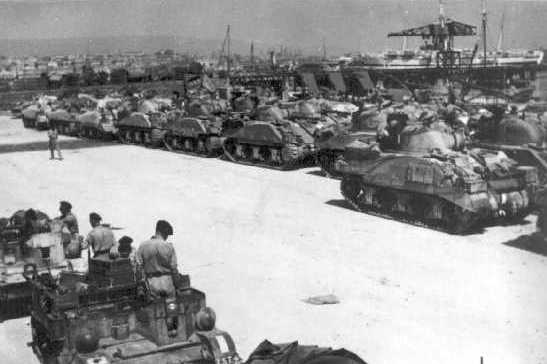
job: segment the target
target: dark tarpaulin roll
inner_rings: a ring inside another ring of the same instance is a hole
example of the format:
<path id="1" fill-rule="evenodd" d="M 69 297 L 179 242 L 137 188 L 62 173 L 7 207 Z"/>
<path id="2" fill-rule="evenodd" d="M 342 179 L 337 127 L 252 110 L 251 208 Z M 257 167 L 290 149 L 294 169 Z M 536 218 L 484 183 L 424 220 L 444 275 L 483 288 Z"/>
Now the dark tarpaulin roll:
<path id="1" fill-rule="evenodd" d="M 376 87 L 375 86 L 369 75 L 368 71 L 356 71 L 355 74 L 360 83 L 364 90 L 374 89 Z"/>
<path id="2" fill-rule="evenodd" d="M 299 345 L 297 341 L 286 344 L 273 344 L 266 339 L 251 353 L 245 364 L 365 364 L 367 363 L 355 354 L 344 349 L 333 350 L 325 347 Z"/>
<path id="3" fill-rule="evenodd" d="M 333 85 L 336 91 L 339 92 L 345 93 L 346 91 L 346 86 L 341 72 L 338 71 L 328 72 L 329 79 L 330 81 Z"/>
<path id="4" fill-rule="evenodd" d="M 306 87 L 309 89 L 312 94 L 319 94 L 319 90 L 315 77 L 313 73 L 306 72 L 301 74 L 302 79 Z"/>

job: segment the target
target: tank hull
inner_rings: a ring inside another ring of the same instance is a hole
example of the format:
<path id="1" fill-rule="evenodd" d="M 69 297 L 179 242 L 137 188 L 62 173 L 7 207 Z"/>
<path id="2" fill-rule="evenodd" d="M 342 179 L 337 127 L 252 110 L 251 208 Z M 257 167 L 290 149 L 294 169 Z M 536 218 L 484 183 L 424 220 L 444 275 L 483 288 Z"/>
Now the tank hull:
<path id="1" fill-rule="evenodd" d="M 164 139 L 164 143 L 166 148 L 171 151 L 186 153 L 196 155 L 211 157 L 219 156 L 222 152 L 222 146 L 223 138 L 221 134 L 221 125 L 222 123 L 220 119 L 212 118 L 214 120 L 194 118 L 189 118 L 183 117 L 168 122 L 167 129 Z"/>
<path id="2" fill-rule="evenodd" d="M 339 168 L 343 173 L 341 184 L 341 192 L 344 197 L 356 210 L 406 222 L 413 224 L 457 234 L 465 233 L 482 224 L 501 219 L 508 221 L 522 218 L 530 212 L 532 205 L 532 194 L 523 176 L 498 179 L 486 180 L 474 172 L 476 165 L 473 161 L 462 169 L 462 163 L 468 163 L 468 159 L 459 159 L 463 162 L 455 163 L 441 159 L 401 154 L 382 154 L 376 153 L 350 160 L 338 162 Z"/>
<path id="3" fill-rule="evenodd" d="M 532 166 L 537 168 L 539 180 L 539 184 L 542 186 L 547 186 L 547 149 L 524 145 L 522 146 L 492 143 L 482 142 L 475 142 L 473 146 L 493 151 L 503 151 L 507 156 L 516 161 L 519 165 L 526 166 Z"/>
<path id="4" fill-rule="evenodd" d="M 297 125 L 293 124 L 287 124 L 281 125 L 276 123 L 264 122 L 252 122 L 238 130 L 224 140 L 223 145 L 224 155 L 231 161 L 242 164 L 253 165 L 283 170 L 287 170 L 300 168 L 315 164 L 315 147 L 313 143 L 313 138 Z"/>
<path id="5" fill-rule="evenodd" d="M 333 178 L 342 178 L 342 172 L 336 169 L 336 160 L 344 154 L 345 147 L 356 141 L 361 141 L 365 143 L 373 143 L 376 139 L 376 132 L 357 132 L 355 133 L 347 133 L 335 135 L 325 141 L 320 141 L 316 142 L 317 152 L 317 164 L 326 176 Z"/>

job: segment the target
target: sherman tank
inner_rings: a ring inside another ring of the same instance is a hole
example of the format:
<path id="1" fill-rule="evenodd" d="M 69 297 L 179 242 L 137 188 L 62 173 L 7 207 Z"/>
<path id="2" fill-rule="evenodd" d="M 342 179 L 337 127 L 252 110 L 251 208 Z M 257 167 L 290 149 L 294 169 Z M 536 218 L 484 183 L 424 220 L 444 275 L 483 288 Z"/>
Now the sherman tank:
<path id="1" fill-rule="evenodd" d="M 152 363 L 163 364 L 182 363 L 237 364 L 241 362 L 232 339 L 228 333 L 216 327 L 214 310 L 206 306 L 205 293 L 191 287 L 189 275 L 177 275 L 175 297 L 155 297 L 149 291 L 146 283 L 132 265 L 129 259 L 122 257 L 114 259 L 104 258 L 89 258 L 89 271 L 86 275 L 63 271 L 57 280 L 47 273 L 33 275 L 30 281 L 33 289 L 31 322 L 32 330 L 32 349 L 41 363 L 67 364 L 72 363 L 112 363 L 137 364 Z"/>
<path id="2" fill-rule="evenodd" d="M 320 129 L 315 134 L 315 143 L 317 150 L 317 164 L 327 176 L 340 178 L 341 174 L 335 167 L 335 162 L 344 152 L 345 147 L 356 141 L 361 141 L 367 143 L 376 141 L 377 130 L 383 119 L 387 118 L 387 114 L 381 112 L 374 107 L 355 115 L 349 125 L 344 123 L 335 123 Z"/>
<path id="3" fill-rule="evenodd" d="M 21 113 L 22 114 L 22 118 L 23 124 L 25 128 L 36 128 L 37 126 L 37 122 L 38 116 L 41 112 L 41 110 L 39 106 L 35 104 L 32 104 L 23 109 Z"/>
<path id="4" fill-rule="evenodd" d="M 50 123 L 55 126 L 60 134 L 72 136 L 78 136 L 80 132 L 80 124 L 75 114 L 70 112 L 65 109 L 56 109 L 58 110 L 46 112 L 46 115 Z"/>
<path id="5" fill-rule="evenodd" d="M 499 116 L 495 114 L 489 117 L 479 117 L 472 145 L 491 150 L 501 150 L 521 165 L 530 166 L 535 166 L 538 170 L 540 184 L 547 185 L 547 149 L 545 144 L 546 132 L 545 128 L 539 119 L 529 116 L 507 115 Z"/>
<path id="6" fill-rule="evenodd" d="M 167 116 L 167 121 L 165 139 L 165 145 L 170 150 L 187 152 L 207 156 L 218 156 L 222 151 L 222 118 L 213 115 L 197 117 L 185 117 L 179 112 L 170 112 Z"/>
<path id="7" fill-rule="evenodd" d="M 223 145 L 224 154 L 229 160 L 240 163 L 264 166 L 280 169 L 292 169 L 310 164 L 314 161 L 315 153 L 315 148 L 312 134 L 296 122 L 283 119 L 281 120 L 259 121 L 250 121 L 225 138 Z"/>
<path id="8" fill-rule="evenodd" d="M 29 264 L 33 265 L 35 271 L 42 273 L 48 271 L 54 276 L 67 266 L 61 241 L 60 225 L 50 221 L 47 215 L 39 211 L 30 209 L 18 211 L 8 219 L 4 219 L 4 223 L 0 230 L 0 319 L 5 320 L 25 316 L 29 314 L 32 292 L 30 284 L 25 278 L 28 273 Z"/>
<path id="9" fill-rule="evenodd" d="M 165 113 L 161 112 L 151 112 L 149 113 L 135 112 L 117 122 L 117 126 L 119 131 L 118 134 L 122 142 L 129 143 L 138 144 L 156 147 L 162 146 L 167 130 L 167 118 Z"/>
<path id="10" fill-rule="evenodd" d="M 77 122 L 79 125 L 79 132 L 80 136 L 92 139 L 96 139 L 111 140 L 116 138 L 118 131 L 114 121 L 114 116 L 110 110 L 96 110 L 85 112 L 77 116 Z"/>
<path id="11" fill-rule="evenodd" d="M 496 219 L 512 220 L 520 219 L 528 214 L 533 203 L 532 198 L 537 187 L 537 170 L 533 167 L 518 167 L 502 153 L 493 153 L 483 150 L 472 150 L 467 153 L 451 151 L 439 151 L 427 153 L 401 151 L 383 152 L 375 145 L 356 142 L 345 148 L 344 157 L 337 161 L 337 169 L 342 172 L 341 191 L 345 199 L 357 210 L 434 228 L 454 233 L 463 233 L 482 223 Z"/>

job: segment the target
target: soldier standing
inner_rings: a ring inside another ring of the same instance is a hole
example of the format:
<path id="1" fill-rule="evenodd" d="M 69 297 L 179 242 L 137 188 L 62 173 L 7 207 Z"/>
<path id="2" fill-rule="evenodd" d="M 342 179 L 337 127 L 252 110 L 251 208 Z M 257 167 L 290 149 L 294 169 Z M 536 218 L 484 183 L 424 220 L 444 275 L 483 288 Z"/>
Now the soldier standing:
<path id="1" fill-rule="evenodd" d="M 173 228 L 166 220 L 159 220 L 156 224 L 156 234 L 149 240 L 141 243 L 137 251 L 137 263 L 141 268 L 149 285 L 152 294 L 159 296 L 165 296 L 171 298 L 175 296 L 175 289 L 173 279 L 173 275 L 178 274 L 176 254 L 173 245 L 167 242 L 167 238 L 173 234 Z"/>
<path id="2" fill-rule="evenodd" d="M 107 226 L 101 224 L 102 219 L 100 215 L 94 212 L 89 215 L 90 226 L 91 224 L 92 228 L 85 241 L 93 250 L 93 257 L 96 258 L 102 256 L 116 256 L 118 255 L 115 237 L 112 230 Z"/>
<path id="3" fill-rule="evenodd" d="M 58 133 L 56 127 L 53 125 L 51 125 L 49 130 L 48 131 L 49 144 L 50 156 L 50 160 L 54 160 L 54 152 L 57 151 L 58 157 L 59 160 L 63 160 L 58 142 Z"/>
<path id="4" fill-rule="evenodd" d="M 67 233 L 74 235 L 79 233 L 78 222 L 76 216 L 72 212 L 72 204 L 66 201 L 61 201 L 60 204 L 59 210 L 61 214 L 60 219 L 63 224 L 63 229 Z"/>

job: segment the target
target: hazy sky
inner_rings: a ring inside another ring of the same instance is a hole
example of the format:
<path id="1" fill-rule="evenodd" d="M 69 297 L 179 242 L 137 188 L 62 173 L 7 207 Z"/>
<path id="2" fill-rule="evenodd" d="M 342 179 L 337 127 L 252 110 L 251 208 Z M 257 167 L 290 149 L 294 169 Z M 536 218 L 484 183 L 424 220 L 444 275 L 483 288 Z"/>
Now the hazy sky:
<path id="1" fill-rule="evenodd" d="M 111 36 L 122 35 L 172 35 L 213 39 L 222 39 L 227 23 L 232 25 L 232 37 L 246 41 L 254 40 L 260 44 L 311 47 L 320 47 L 322 37 L 333 48 L 346 50 L 381 49 L 400 41 L 387 41 L 386 34 L 390 31 L 424 24 L 436 18 L 438 11 L 438 0 L 80 0 L 64 1 L 42 0 L 20 0 L 0 1 L 0 38 L 55 38 Z M 514 1 L 488 0 L 490 32 L 489 37 L 493 44 L 498 34 L 501 15 L 505 10 L 505 42 L 508 47 L 531 47 L 547 45 L 547 1 Z M 478 26 L 480 18 L 480 0 L 444 0 L 447 16 Z"/>

